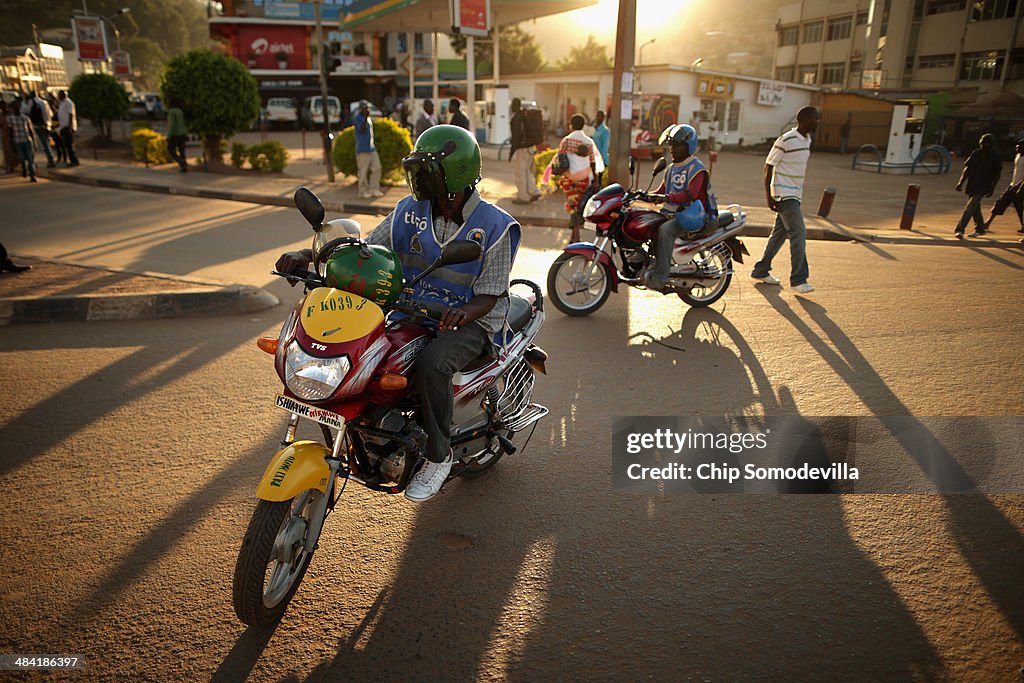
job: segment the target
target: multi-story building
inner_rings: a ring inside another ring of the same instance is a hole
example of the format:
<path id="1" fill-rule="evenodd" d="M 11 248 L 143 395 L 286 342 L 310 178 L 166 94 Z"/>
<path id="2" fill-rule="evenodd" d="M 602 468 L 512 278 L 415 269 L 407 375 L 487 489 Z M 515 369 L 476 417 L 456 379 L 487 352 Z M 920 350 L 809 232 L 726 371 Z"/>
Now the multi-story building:
<path id="1" fill-rule="evenodd" d="M 980 100 L 1005 91 L 1024 93 L 1024 33 L 1020 29 L 1023 4 L 1020 0 L 846 0 L 807 0 L 779 8 L 773 76 L 779 80 L 842 89 L 938 90 L 974 87 Z"/>

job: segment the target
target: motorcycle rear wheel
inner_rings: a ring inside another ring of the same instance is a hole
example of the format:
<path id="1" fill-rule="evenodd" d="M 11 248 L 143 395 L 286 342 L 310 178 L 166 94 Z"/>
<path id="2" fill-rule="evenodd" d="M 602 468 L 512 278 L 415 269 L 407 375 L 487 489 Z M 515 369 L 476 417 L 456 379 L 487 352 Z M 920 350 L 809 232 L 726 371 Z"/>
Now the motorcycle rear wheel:
<path id="1" fill-rule="evenodd" d="M 730 285 L 732 276 L 731 270 L 732 262 L 731 258 L 725 256 L 718 250 L 713 248 L 699 253 L 694 259 L 702 269 L 714 268 L 726 274 L 716 282 L 715 286 L 711 288 L 694 285 L 690 290 L 677 292 L 679 298 L 692 307 L 697 308 L 709 306 L 723 296 Z"/>
<path id="2" fill-rule="evenodd" d="M 548 296 L 558 310 L 569 316 L 585 316 L 597 311 L 606 301 L 611 290 L 609 277 L 604 266 L 599 263 L 593 263 L 593 269 L 588 277 L 586 272 L 592 264 L 591 260 L 580 254 L 562 253 L 555 260 L 549 270 L 547 281 Z M 582 291 L 578 291 L 581 285 L 586 287 Z"/>
<path id="3" fill-rule="evenodd" d="M 289 500 L 280 502 L 258 501 L 242 543 L 235 569 L 233 584 L 233 604 L 236 615 L 245 624 L 256 627 L 270 626 L 281 619 L 304 576 L 312 558 L 313 552 L 306 552 L 303 547 L 316 503 L 324 494 L 317 490 L 311 489 Z"/>
<path id="4" fill-rule="evenodd" d="M 474 459 L 472 463 L 468 464 L 459 476 L 470 479 L 476 478 L 481 476 L 494 466 L 504 456 L 504 451 L 495 443 L 495 452 L 491 453 L 486 453 Z M 505 437 L 511 439 L 514 434 L 507 430 Z"/>

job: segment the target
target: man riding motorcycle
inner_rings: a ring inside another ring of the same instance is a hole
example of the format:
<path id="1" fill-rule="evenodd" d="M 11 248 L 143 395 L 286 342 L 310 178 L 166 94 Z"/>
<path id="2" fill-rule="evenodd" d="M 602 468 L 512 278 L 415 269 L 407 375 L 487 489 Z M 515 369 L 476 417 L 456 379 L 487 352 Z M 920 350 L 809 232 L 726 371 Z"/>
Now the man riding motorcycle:
<path id="1" fill-rule="evenodd" d="M 717 227 L 717 202 L 710 186 L 710 175 L 696 154 L 698 143 L 698 135 L 695 129 L 687 124 L 672 124 L 660 135 L 659 144 L 670 146 L 672 162 L 666 169 L 664 179 L 657 193 L 666 195 L 666 202 L 661 212 L 671 215 L 659 228 L 655 268 L 647 273 L 645 283 L 648 288 L 659 291 L 663 290 L 668 280 L 672 252 L 676 237 L 695 238 L 713 232 Z"/>
<path id="2" fill-rule="evenodd" d="M 469 239 L 481 245 L 481 258 L 473 262 L 441 267 L 416 284 L 413 297 L 448 306 L 437 326 L 437 336 L 419 353 L 414 380 L 423 404 L 422 426 L 428 438 L 425 463 L 406 488 L 405 497 L 419 503 L 437 494 L 450 472 L 454 459 L 449 447 L 453 405 L 452 376 L 473 359 L 493 349 L 493 343 L 503 343 L 506 325 L 510 271 L 520 240 L 520 226 L 510 214 L 482 199 L 475 187 L 480 179 L 481 155 L 478 143 L 464 128 L 442 124 L 426 130 L 417 140 L 413 152 L 402 161 L 410 192 L 365 240 L 392 250 L 399 256 L 406 279 L 411 280 L 439 257 L 443 246 L 454 239 Z M 296 273 L 307 269 L 312 259 L 311 250 L 284 253 L 275 264 L 279 272 Z"/>

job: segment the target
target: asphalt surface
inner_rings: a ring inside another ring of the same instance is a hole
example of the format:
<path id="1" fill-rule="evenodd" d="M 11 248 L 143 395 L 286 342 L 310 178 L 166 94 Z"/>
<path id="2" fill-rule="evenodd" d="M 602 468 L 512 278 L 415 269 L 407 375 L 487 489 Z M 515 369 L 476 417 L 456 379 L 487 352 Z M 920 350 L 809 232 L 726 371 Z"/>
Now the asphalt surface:
<path id="1" fill-rule="evenodd" d="M 0 461 L 6 488 L 0 538 L 6 572 L 0 652 L 84 653 L 89 680 L 738 680 L 1013 680 L 1024 661 L 1024 601 L 1019 568 L 1024 552 L 1024 506 L 1020 495 L 818 496 L 625 495 L 612 493 L 609 451 L 612 419 L 625 415 L 1019 415 L 1024 401 L 1019 281 L 1024 255 L 1015 250 L 814 242 L 810 249 L 813 296 L 754 285 L 740 274 L 713 310 L 689 310 L 674 298 L 628 290 L 591 317 L 571 320 L 551 309 L 539 342 L 550 352 L 549 375 L 538 380 L 536 398 L 551 408 L 526 452 L 507 458 L 481 480 L 455 482 L 424 506 L 349 487 L 331 518 L 307 579 L 282 623 L 271 634 L 243 628 L 230 610 L 231 572 L 260 476 L 282 433 L 286 415 L 270 403 L 279 386 L 269 357 L 254 348 L 255 337 L 275 333 L 299 293 L 268 275 L 269 255 L 308 241 L 293 215 L 263 207 L 240 219 L 219 203 L 136 193 L 107 220 L 98 206 L 76 219 L 66 214 L 77 201 L 111 201 L 97 190 L 85 199 L 67 185 L 67 197 L 50 205 L 60 225 L 21 232 L 38 252 L 55 249 L 151 270 L 153 260 L 180 274 L 263 286 L 283 303 L 258 313 L 211 318 L 0 327 L 0 377 L 10 390 L 0 406 Z M 514 274 L 542 281 L 563 233 L 539 228 L 528 232 Z"/>

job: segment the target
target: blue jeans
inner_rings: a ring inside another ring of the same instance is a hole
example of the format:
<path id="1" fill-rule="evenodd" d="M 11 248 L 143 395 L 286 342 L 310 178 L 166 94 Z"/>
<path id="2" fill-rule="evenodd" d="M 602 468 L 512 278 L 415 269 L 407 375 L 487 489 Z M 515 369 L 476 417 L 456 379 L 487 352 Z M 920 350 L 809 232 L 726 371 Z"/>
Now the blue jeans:
<path id="1" fill-rule="evenodd" d="M 794 198 L 779 200 L 776 221 L 767 243 L 761 260 L 756 263 L 751 276 L 759 279 L 770 274 L 772 258 L 779 252 L 787 237 L 790 242 L 791 268 L 790 285 L 797 286 L 806 282 L 810 274 L 806 254 L 806 229 L 801 210 L 800 200 Z"/>
<path id="2" fill-rule="evenodd" d="M 33 126 L 37 138 L 41 147 L 45 153 L 47 159 L 47 163 L 50 167 L 54 165 L 54 159 L 49 147 L 49 130 L 44 126 Z"/>
<path id="3" fill-rule="evenodd" d="M 965 206 L 962 216 L 955 229 L 956 233 L 963 234 L 969 220 L 974 219 L 976 231 L 984 231 L 984 219 L 981 207 L 981 203 L 983 195 L 970 195 L 967 203 Z"/>
<path id="4" fill-rule="evenodd" d="M 28 173 L 29 177 L 36 178 L 34 156 L 35 150 L 31 141 L 15 143 L 15 146 L 21 162 L 22 170 L 23 174 Z"/>

